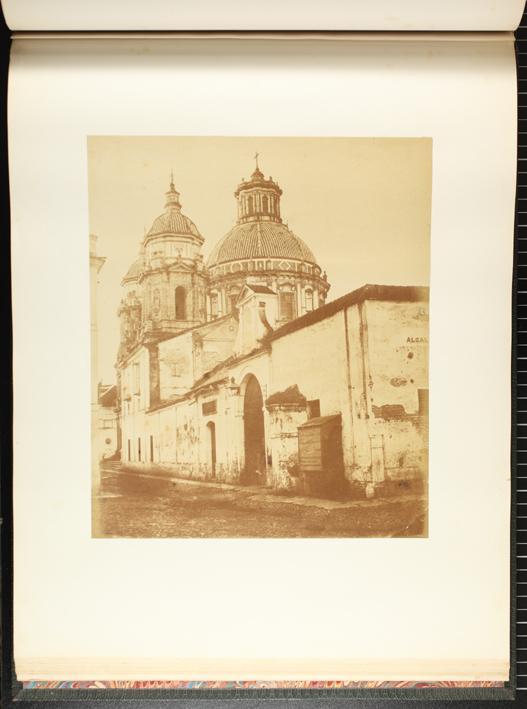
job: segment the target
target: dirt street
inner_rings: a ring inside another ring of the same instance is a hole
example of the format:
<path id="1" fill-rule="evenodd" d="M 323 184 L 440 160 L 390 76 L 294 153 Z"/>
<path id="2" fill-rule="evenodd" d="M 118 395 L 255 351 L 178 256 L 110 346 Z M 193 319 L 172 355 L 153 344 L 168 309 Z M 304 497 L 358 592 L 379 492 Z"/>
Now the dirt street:
<path id="1" fill-rule="evenodd" d="M 350 537 L 393 536 L 410 537 L 421 536 L 425 533 L 426 503 L 422 496 L 410 495 L 403 498 L 377 499 L 343 503 L 320 502 L 309 498 L 287 498 L 260 488 L 245 488 L 214 485 L 149 476 L 113 469 L 103 469 L 100 495 L 93 500 L 93 537 L 283 537 Z"/>

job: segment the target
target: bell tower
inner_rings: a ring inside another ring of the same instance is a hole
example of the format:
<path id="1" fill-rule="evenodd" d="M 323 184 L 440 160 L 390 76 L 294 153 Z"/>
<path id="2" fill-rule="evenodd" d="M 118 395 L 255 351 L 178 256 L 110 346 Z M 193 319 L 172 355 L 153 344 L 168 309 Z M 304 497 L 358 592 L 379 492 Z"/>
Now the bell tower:
<path id="1" fill-rule="evenodd" d="M 169 187 L 165 194 L 164 211 L 154 221 L 141 242 L 138 256 L 121 282 L 126 291 L 119 310 L 121 322 L 121 345 L 120 354 L 124 355 L 142 340 L 155 341 L 158 336 L 183 330 L 204 322 L 206 318 L 205 305 L 207 276 L 201 249 L 204 239 L 195 224 L 183 213 L 179 194 L 171 174 Z"/>
<path id="2" fill-rule="evenodd" d="M 164 212 L 155 219 L 144 239 L 144 269 L 141 280 L 143 296 L 143 327 L 145 332 L 150 334 L 175 332 L 192 327 L 205 321 L 205 294 L 206 274 L 201 249 L 204 239 L 195 225 L 182 211 L 180 195 L 175 186 L 172 174 L 169 187 L 165 195 Z"/>

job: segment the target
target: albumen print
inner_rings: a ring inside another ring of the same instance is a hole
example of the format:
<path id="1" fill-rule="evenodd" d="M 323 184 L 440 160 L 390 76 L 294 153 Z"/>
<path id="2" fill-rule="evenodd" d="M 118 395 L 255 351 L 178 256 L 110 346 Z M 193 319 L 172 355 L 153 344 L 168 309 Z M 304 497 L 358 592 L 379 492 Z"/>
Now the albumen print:
<path id="1" fill-rule="evenodd" d="M 427 138 L 157 137 L 93 136 L 88 138 L 90 241 L 92 373 L 92 533 L 94 537 L 427 537 L 428 513 L 428 409 L 429 285 L 432 140 Z"/>

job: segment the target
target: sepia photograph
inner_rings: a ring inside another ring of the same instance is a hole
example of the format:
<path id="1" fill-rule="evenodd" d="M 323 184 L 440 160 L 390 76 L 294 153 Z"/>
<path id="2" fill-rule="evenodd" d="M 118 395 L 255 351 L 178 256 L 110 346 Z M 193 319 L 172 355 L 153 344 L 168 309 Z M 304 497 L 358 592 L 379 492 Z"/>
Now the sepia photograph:
<path id="1" fill-rule="evenodd" d="M 429 303 L 432 142 L 431 138 L 88 136 L 89 255 L 91 300 L 91 352 L 92 536 L 96 538 L 299 538 L 428 537 Z"/>

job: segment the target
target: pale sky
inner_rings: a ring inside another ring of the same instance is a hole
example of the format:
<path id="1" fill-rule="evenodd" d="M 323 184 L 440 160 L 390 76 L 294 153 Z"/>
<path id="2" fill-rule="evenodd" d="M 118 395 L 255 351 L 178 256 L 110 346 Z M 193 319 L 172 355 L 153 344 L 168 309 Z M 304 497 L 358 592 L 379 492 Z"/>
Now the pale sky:
<path id="1" fill-rule="evenodd" d="M 88 138 L 89 201 L 90 231 L 98 236 L 98 254 L 107 259 L 100 273 L 98 299 L 100 379 L 109 383 L 115 381 L 114 365 L 119 341 L 118 304 L 122 296 L 121 279 L 136 256 L 144 233 L 162 211 L 172 169 L 184 213 L 193 221 L 205 239 L 203 253 L 206 258 L 214 245 L 236 223 L 236 202 L 233 193 L 242 178 L 248 178 L 254 169 L 254 153 L 259 152 L 259 165 L 266 177 L 271 176 L 282 187 L 281 213 L 284 223 L 310 247 L 331 284 L 328 302 L 367 283 L 409 285 L 429 285 L 432 142 L 430 138 L 297 138 L 243 137 L 239 138 L 94 136 Z"/>

